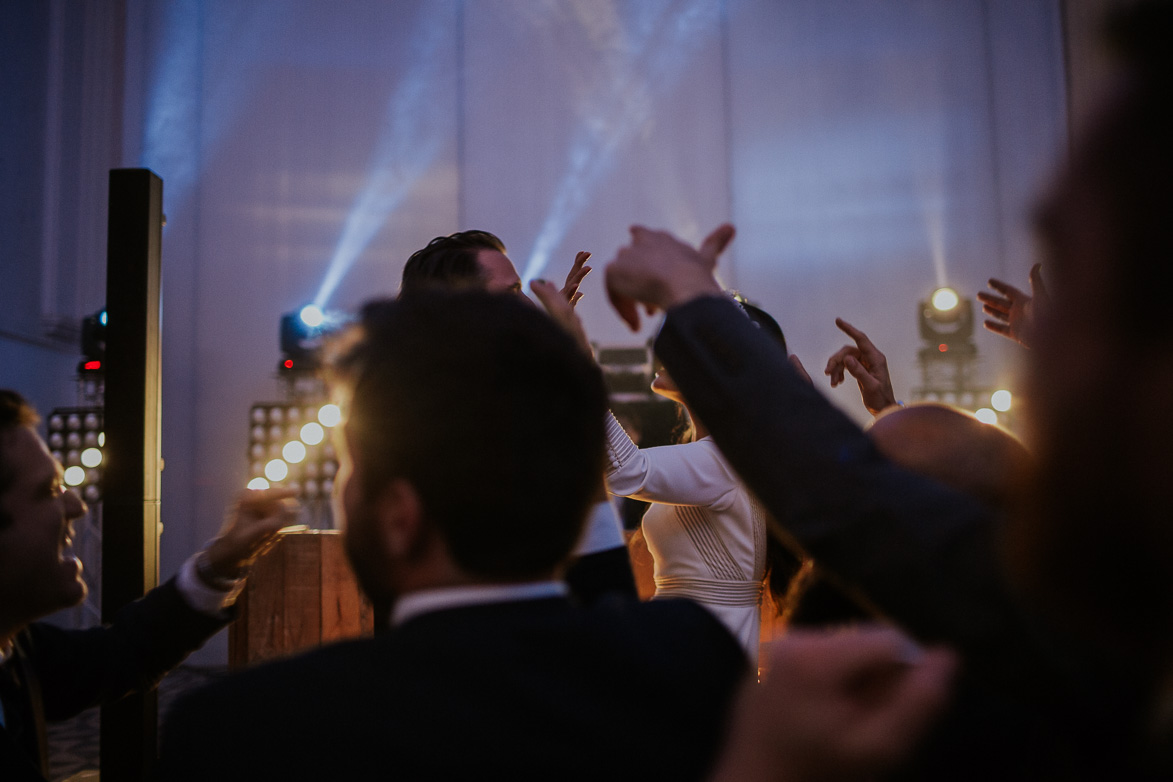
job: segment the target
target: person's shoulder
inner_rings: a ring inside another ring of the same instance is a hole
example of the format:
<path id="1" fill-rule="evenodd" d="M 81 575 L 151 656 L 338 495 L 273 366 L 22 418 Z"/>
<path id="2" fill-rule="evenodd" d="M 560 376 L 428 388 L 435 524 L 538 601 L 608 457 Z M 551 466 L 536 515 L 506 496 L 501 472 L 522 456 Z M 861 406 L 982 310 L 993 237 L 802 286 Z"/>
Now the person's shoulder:
<path id="1" fill-rule="evenodd" d="M 723 624 L 709 611 L 693 601 L 686 599 L 660 599 L 643 602 L 634 600 L 617 598 L 599 600 L 587 610 L 598 625 L 618 634 L 663 648 L 679 650 L 679 656 L 709 657 L 724 660 L 735 666 L 744 662 L 744 655 L 738 642 Z"/>
<path id="2" fill-rule="evenodd" d="M 260 708 L 272 709 L 274 703 L 297 700 L 290 697 L 291 686 L 296 682 L 296 689 L 302 693 L 323 688 L 331 680 L 363 666 L 361 661 L 373 652 L 374 639 L 365 638 L 326 645 L 310 651 L 262 663 L 220 675 L 204 686 L 185 694 L 176 704 L 175 712 L 214 713 L 228 708 L 235 712 L 248 709 L 251 704 L 258 704 Z"/>

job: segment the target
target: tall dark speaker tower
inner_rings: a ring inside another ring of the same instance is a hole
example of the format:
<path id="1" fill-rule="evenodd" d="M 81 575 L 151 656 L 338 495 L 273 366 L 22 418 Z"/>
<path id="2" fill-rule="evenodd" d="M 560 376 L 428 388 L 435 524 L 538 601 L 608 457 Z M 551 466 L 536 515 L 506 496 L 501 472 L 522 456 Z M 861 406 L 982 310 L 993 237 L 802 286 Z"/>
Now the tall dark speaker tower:
<path id="1" fill-rule="evenodd" d="M 108 229 L 106 391 L 105 395 L 106 469 L 104 477 L 102 563 L 102 621 L 111 622 L 119 609 L 157 585 L 160 482 L 160 285 L 162 214 L 162 180 L 147 169 L 114 169 L 110 173 Z M 106 782 L 128 782 L 148 779 L 153 771 L 157 750 L 157 698 L 155 692 L 131 696 L 101 709 L 101 778 Z"/>

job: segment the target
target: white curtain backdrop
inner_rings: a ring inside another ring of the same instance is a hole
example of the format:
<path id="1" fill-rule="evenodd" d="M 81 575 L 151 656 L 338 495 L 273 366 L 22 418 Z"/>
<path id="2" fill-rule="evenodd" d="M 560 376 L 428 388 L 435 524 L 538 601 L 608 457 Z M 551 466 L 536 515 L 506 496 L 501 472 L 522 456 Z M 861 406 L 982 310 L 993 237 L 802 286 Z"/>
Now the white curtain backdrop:
<path id="1" fill-rule="evenodd" d="M 970 297 L 993 275 L 1024 284 L 1031 258 L 1028 210 L 1065 146 L 1066 118 L 1059 0 L 337 0 L 126 0 L 120 67 L 81 92 L 100 90 L 121 122 L 99 124 L 126 166 L 150 166 L 165 181 L 163 576 L 219 527 L 223 508 L 245 481 L 247 416 L 252 402 L 275 399 L 279 316 L 312 301 L 350 311 L 371 295 L 393 295 L 406 256 L 436 235 L 478 227 L 501 235 L 523 276 L 561 280 L 577 249 L 596 253 L 580 311 L 593 338 L 606 345 L 642 343 L 654 330 L 630 334 L 606 305 L 601 270 L 634 222 L 670 229 L 695 242 L 721 221 L 734 221 L 740 234 L 721 266 L 722 279 L 773 313 L 820 386 L 825 358 L 845 341 L 832 322 L 841 315 L 868 331 L 889 357 L 899 396 L 916 384 L 916 303 L 944 282 Z M 982 383 L 1013 386 L 1014 346 L 979 332 Z M 43 307 L 92 306 L 95 253 L 61 296 L 42 289 Z M 88 39 L 90 56 L 112 37 L 109 14 L 77 31 L 76 5 L 58 3 L 70 41 Z M 105 206 L 94 197 L 80 204 L 83 239 L 102 223 Z M 855 389 L 841 389 L 832 398 L 863 421 Z"/>

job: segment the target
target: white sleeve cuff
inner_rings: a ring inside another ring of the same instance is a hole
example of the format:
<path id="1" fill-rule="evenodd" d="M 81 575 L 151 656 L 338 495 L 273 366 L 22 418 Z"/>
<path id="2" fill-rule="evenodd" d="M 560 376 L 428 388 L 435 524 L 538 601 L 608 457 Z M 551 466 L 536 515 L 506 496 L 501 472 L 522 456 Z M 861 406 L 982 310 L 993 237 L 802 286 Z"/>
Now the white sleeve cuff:
<path id="1" fill-rule="evenodd" d="M 582 534 L 574 550 L 574 556 L 581 556 L 615 548 L 626 546 L 620 519 L 611 501 L 605 500 L 596 504 L 591 510 Z"/>
<path id="2" fill-rule="evenodd" d="M 233 604 L 245 585 L 245 579 L 239 579 L 229 591 L 222 591 L 211 588 L 200 579 L 197 573 L 196 564 L 199 552 L 189 558 L 180 569 L 176 579 L 176 586 L 183 598 L 193 610 L 211 617 L 217 618 L 221 617 L 225 609 Z"/>

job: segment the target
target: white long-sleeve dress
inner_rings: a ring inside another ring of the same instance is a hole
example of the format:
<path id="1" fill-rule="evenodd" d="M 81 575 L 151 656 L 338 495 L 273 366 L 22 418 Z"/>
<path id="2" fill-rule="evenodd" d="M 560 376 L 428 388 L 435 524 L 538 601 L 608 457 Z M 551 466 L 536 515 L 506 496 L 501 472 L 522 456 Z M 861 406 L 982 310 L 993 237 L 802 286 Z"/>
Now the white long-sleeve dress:
<path id="1" fill-rule="evenodd" d="M 739 640 L 754 666 L 757 661 L 760 627 L 760 606 L 766 562 L 766 528 L 764 512 L 709 437 L 683 444 L 641 449 L 635 446 L 614 416 L 607 416 L 608 459 L 607 484 L 611 494 L 630 497 L 653 503 L 643 518 L 644 537 L 654 561 L 655 597 L 688 597 L 712 611 Z"/>

